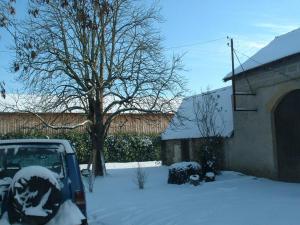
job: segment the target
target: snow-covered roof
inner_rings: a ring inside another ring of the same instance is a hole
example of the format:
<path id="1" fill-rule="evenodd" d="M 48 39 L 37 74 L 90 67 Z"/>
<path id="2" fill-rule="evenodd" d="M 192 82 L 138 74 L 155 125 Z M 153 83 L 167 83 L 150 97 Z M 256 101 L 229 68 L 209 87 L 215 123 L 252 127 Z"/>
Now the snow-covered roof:
<path id="1" fill-rule="evenodd" d="M 243 63 L 242 66 L 235 68 L 235 75 L 241 74 L 242 72 L 250 70 L 278 60 L 295 54 L 300 53 L 300 28 L 297 29 L 277 37 L 267 45 Z M 230 79 L 232 75 L 231 71 L 230 73 L 225 76 L 224 80 Z"/>
<path id="2" fill-rule="evenodd" d="M 86 101 L 84 106 L 83 103 L 87 99 L 84 99 L 83 102 L 78 99 L 73 99 L 72 101 L 68 101 L 67 107 L 63 104 L 59 104 L 61 105 L 53 108 L 53 104 L 57 101 L 57 96 L 44 96 L 24 94 L 7 94 L 5 99 L 0 97 L 0 112 L 22 112 L 22 111 L 38 113 L 44 113 L 46 112 L 51 113 L 70 112 L 70 111 L 65 109 L 72 109 L 71 112 L 73 113 L 85 113 L 84 109 L 88 103 Z M 172 100 L 166 99 L 161 98 L 156 101 L 158 105 L 157 108 L 159 110 L 166 113 L 176 110 L 181 102 L 181 98 L 176 98 Z M 135 103 L 140 107 L 147 109 L 154 103 L 154 99 L 150 98 L 140 98 L 140 100 L 136 99 Z M 106 96 L 104 100 L 104 107 L 108 107 L 112 102 L 121 100 L 114 96 Z M 113 113 L 120 109 L 117 104 L 109 110 L 109 113 Z M 136 110 L 132 110 L 125 113 L 141 113 Z M 170 104 L 164 104 L 162 103 L 170 101 Z M 162 108 L 159 107 L 162 105 L 166 106 Z M 125 106 L 121 106 L 123 109 Z M 132 106 L 126 106 L 130 108 Z M 155 110 L 156 108 L 152 109 Z"/>
<path id="3" fill-rule="evenodd" d="M 62 106 L 54 108 L 52 106 L 51 110 L 49 110 L 49 106 L 51 106 L 57 99 L 56 97 L 46 96 L 33 95 L 25 94 L 9 94 L 11 93 L 7 94 L 5 100 L 4 98 L 0 98 L 0 112 L 15 112 L 28 111 L 37 113 L 50 112 L 56 113 L 57 112 L 61 112 L 66 109 L 65 106 Z M 78 106 L 82 106 L 78 99 L 68 102 L 68 107 L 73 108 L 71 107 Z M 72 111 L 72 112 L 77 113 L 84 113 L 83 110 L 75 108 L 77 109 L 73 110 Z"/>
<path id="4" fill-rule="evenodd" d="M 233 130 L 233 122 L 232 105 L 231 100 L 232 90 L 231 86 L 226 87 L 218 89 L 205 93 L 185 98 L 179 107 L 177 112 L 170 123 L 165 131 L 161 134 L 162 140 L 177 139 L 193 138 L 197 138 L 201 137 L 198 127 L 196 123 L 196 119 L 194 106 L 196 105 L 195 102 L 196 101 L 202 102 L 204 95 L 213 95 L 219 108 L 221 109 L 218 116 L 216 120 L 216 126 L 219 132 L 222 136 L 226 137 L 230 136 Z"/>

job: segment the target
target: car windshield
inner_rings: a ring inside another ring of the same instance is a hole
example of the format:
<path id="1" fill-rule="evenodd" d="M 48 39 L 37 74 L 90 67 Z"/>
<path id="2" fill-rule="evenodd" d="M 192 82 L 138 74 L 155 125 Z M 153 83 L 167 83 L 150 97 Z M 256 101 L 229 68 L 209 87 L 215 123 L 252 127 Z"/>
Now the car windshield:
<path id="1" fill-rule="evenodd" d="M 19 144 L 14 145 L 0 145 L 0 179 L 6 177 L 13 177 L 17 171 L 24 167 L 36 165 L 45 167 L 58 174 L 62 177 L 64 176 L 64 167 L 63 146 L 59 144 Z"/>

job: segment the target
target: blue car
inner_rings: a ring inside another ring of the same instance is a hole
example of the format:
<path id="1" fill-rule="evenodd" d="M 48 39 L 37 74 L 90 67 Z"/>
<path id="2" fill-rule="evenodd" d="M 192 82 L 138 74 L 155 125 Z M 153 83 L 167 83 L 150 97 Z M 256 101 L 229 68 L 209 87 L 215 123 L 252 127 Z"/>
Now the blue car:
<path id="1" fill-rule="evenodd" d="M 3 216 L 7 217 L 10 224 L 17 223 L 35 225 L 43 225 L 54 219 L 66 203 L 74 205 L 82 217 L 80 219 L 82 225 L 87 225 L 86 212 L 86 205 L 84 187 L 81 177 L 79 165 L 75 154 L 75 150 L 67 140 L 51 139 L 18 139 L 14 140 L 0 140 L 0 218 Z"/>

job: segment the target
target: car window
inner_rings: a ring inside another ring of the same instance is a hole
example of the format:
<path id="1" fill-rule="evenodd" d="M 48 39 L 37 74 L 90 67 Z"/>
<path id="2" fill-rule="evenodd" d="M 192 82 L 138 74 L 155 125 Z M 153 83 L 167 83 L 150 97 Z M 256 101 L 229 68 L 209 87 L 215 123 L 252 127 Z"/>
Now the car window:
<path id="1" fill-rule="evenodd" d="M 60 177 L 63 177 L 65 173 L 64 164 L 64 151 L 61 150 L 62 146 L 58 145 L 44 145 L 39 144 L 33 145 L 29 145 L 23 144 L 25 145 L 0 146 L 0 177 L 13 177 L 15 173 L 19 170 L 24 167 L 35 165 L 42 166 L 47 168 L 60 175 Z"/>

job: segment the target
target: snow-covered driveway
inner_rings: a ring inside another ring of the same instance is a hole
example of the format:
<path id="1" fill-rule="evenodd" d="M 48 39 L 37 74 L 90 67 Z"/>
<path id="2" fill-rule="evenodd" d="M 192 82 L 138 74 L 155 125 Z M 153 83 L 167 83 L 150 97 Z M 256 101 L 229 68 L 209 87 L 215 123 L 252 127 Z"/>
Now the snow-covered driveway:
<path id="1" fill-rule="evenodd" d="M 154 167 L 145 168 L 148 177 L 145 190 L 139 190 L 133 180 L 134 179 L 135 169 L 131 167 L 136 164 L 108 164 L 108 171 L 109 175 L 103 178 L 97 178 L 94 189 L 94 193 L 87 193 L 89 225 L 136 225 L 300 225 L 300 184 L 285 183 L 247 176 L 242 175 L 234 172 L 225 171 L 222 175 L 217 177 L 217 181 L 212 183 L 203 183 L 197 187 L 189 185 L 171 185 L 167 184 L 167 178 L 168 172 L 167 167 L 161 166 L 154 166 L 152 162 L 145 165 Z"/>

